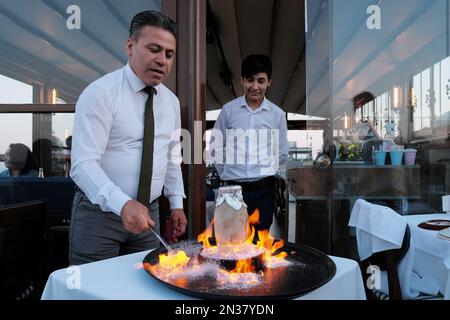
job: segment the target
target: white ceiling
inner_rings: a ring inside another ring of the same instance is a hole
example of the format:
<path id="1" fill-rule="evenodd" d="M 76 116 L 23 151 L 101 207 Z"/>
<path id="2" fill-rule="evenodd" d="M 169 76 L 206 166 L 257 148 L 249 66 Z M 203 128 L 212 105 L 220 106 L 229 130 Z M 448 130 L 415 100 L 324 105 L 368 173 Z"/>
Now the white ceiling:
<path id="1" fill-rule="evenodd" d="M 240 82 L 240 68 L 242 60 L 249 54 L 266 54 L 271 57 L 273 65 L 272 84 L 268 93 L 268 98 L 286 110 L 294 112 L 299 110 L 305 99 L 305 51 L 304 40 L 305 36 L 304 7 L 303 1 L 295 0 L 208 0 L 208 39 L 212 40 L 207 42 L 207 109 L 217 109 L 231 99 L 242 94 Z M 228 81 L 219 75 L 222 71 L 229 75 Z"/>
<path id="2" fill-rule="evenodd" d="M 67 102 L 75 102 L 81 91 L 88 84 L 99 77 L 120 67 L 127 61 L 124 49 L 125 41 L 128 35 L 129 24 L 134 14 L 143 10 L 160 8 L 160 0 L 17 0 L 13 1 L 5 0 L 0 0 L 0 28 L 2 32 L 0 38 L 0 73 L 25 82 L 45 82 L 58 89 L 59 96 Z M 65 12 L 70 5 L 79 5 L 81 12 L 81 30 L 69 30 L 66 26 L 66 20 L 69 15 Z"/>
<path id="3" fill-rule="evenodd" d="M 370 91 L 376 95 L 381 94 L 400 80 L 407 78 L 449 55 L 449 0 L 386 0 L 378 1 L 382 14 L 383 29 L 376 32 L 366 29 L 367 7 L 373 0 L 333 0 L 331 21 L 326 0 L 308 0 L 308 32 L 305 46 L 305 6 L 302 0 L 207 0 L 207 67 L 206 110 L 213 110 L 242 93 L 240 85 L 240 67 L 242 59 L 250 53 L 266 53 L 272 58 L 273 66 L 272 84 L 267 97 L 287 111 L 319 116 L 329 116 L 331 102 L 335 116 L 348 110 L 354 96 L 363 91 Z M 124 46 L 128 34 L 129 22 L 134 14 L 143 10 L 160 8 L 160 0 L 0 0 L 0 73 L 24 82 L 48 83 L 58 89 L 60 99 L 73 103 L 87 84 L 106 73 L 117 69 L 126 62 Z M 81 8 L 81 30 L 69 30 L 66 26 L 66 8 L 74 3 Z M 330 88 L 333 97 L 330 103 Z"/>

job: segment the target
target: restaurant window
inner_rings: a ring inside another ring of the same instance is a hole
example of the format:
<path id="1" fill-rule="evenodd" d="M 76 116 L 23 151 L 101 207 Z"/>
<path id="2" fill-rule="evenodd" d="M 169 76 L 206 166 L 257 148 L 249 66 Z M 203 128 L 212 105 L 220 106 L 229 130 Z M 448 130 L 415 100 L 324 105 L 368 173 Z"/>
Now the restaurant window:
<path id="1" fill-rule="evenodd" d="M 398 94 L 398 87 L 393 87 L 393 93 L 386 91 L 378 96 L 372 101 L 368 102 L 361 107 L 355 110 L 355 118 L 351 120 L 355 125 L 364 121 L 369 121 L 380 138 L 386 134 L 386 123 L 395 123 L 397 126 L 399 122 L 398 107 L 394 107 L 394 101 Z M 349 123 L 344 124 L 344 129 L 349 129 Z M 346 121 L 344 117 L 344 122 Z"/>
<path id="2" fill-rule="evenodd" d="M 431 67 L 417 74 L 413 77 L 411 91 L 413 96 L 414 118 L 414 134 L 418 136 L 432 133 L 427 129 L 433 129 L 442 127 L 448 125 L 450 120 L 450 56 L 435 64 Z"/>
<path id="3" fill-rule="evenodd" d="M 5 169 L 4 154 L 10 143 L 23 143 L 31 150 L 38 167 L 43 169 L 45 183 L 53 178 L 69 180 L 71 139 L 73 127 L 75 104 L 82 91 L 93 81 L 123 66 L 127 61 L 127 55 L 124 47 L 128 35 L 130 21 L 136 13 L 146 10 L 161 10 L 161 0 L 99 1 L 88 1 L 80 0 L 69 2 L 63 1 L 25 0 L 12 2 L 1 0 L 0 28 L 7 31 L 0 34 L 0 169 Z M 1 189 L 11 196 L 0 195 L 0 205 L 15 201 L 12 196 L 19 193 L 14 190 Z M 16 188 L 16 183 L 7 185 L 12 189 Z M 76 6 L 78 10 L 69 9 Z M 27 201 L 25 196 L 21 201 Z"/>
<path id="4" fill-rule="evenodd" d="M 10 104 L 29 103 L 33 103 L 33 86 L 27 83 L 19 81 L 7 76 L 0 73 L 0 104 L 5 104 L 12 103 Z"/>
<path id="5" fill-rule="evenodd" d="M 388 0 L 379 2 L 355 0 L 336 0 L 331 2 L 307 1 L 306 83 L 307 91 L 306 116 L 322 116 L 325 120 L 322 153 L 330 157 L 332 161 L 323 161 L 330 166 L 320 169 L 304 166 L 291 171 L 292 180 L 291 191 L 297 196 L 297 240 L 334 254 L 355 257 L 355 235 L 348 227 L 349 217 L 355 201 L 360 198 L 390 207 L 402 216 L 442 212 L 442 196 L 450 193 L 450 57 L 450 2 L 446 0 Z M 381 16 L 380 25 L 373 25 L 374 11 L 370 11 L 370 6 L 377 8 Z M 321 231 L 312 232 L 317 226 Z"/>
<path id="6" fill-rule="evenodd" d="M 0 114 L 0 173 L 7 169 L 4 163 L 4 155 L 11 143 L 20 143 L 24 144 L 31 149 L 32 145 L 32 115 L 16 114 Z M 0 74 L 0 103 L 32 103 L 33 91 L 33 86 Z"/>
<path id="7" fill-rule="evenodd" d="M 26 145 L 31 151 L 32 147 L 32 114 L 0 114 L 0 173 L 6 169 L 4 161 L 4 155 L 9 147 L 10 143 L 20 143 Z"/>

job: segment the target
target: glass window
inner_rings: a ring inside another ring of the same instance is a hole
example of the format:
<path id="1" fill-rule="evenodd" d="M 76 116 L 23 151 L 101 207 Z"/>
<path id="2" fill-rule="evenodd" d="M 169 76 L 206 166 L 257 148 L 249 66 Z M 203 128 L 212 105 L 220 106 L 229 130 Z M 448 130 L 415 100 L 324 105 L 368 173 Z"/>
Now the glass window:
<path id="1" fill-rule="evenodd" d="M 206 114 L 206 121 L 216 121 L 219 115 L 221 110 L 213 110 L 211 111 L 207 111 Z"/>
<path id="2" fill-rule="evenodd" d="M 33 87 L 30 85 L 16 80 L 1 74 L 0 75 L 0 104 L 13 103 L 18 104 L 33 103 Z"/>
<path id="3" fill-rule="evenodd" d="M 4 155 L 8 149 L 10 144 L 15 143 L 20 143 L 26 145 L 31 151 L 32 147 L 32 114 L 0 114 L 0 173 L 6 169 L 4 162 Z"/>
<path id="4" fill-rule="evenodd" d="M 75 104 L 81 92 L 88 84 L 104 75 L 121 67 L 128 61 L 124 46 L 128 37 L 130 21 L 136 13 L 146 10 L 161 10 L 161 0 L 132 0 L 124 2 L 119 0 L 101 1 L 79 0 L 71 1 L 67 0 L 51 1 L 22 0 L 14 2 L 1 0 L 0 29 L 8 31 L 0 33 L 0 102 L 7 111 L 0 108 L 0 160 L 10 142 L 20 142 L 25 144 L 32 150 L 38 165 L 44 169 L 46 176 L 67 175 L 70 163 L 70 140 L 73 124 L 73 114 L 65 113 L 43 114 L 39 112 L 39 105 L 31 113 L 9 114 L 15 104 Z"/>
<path id="5" fill-rule="evenodd" d="M 440 113 L 441 120 L 445 123 L 440 123 L 440 125 L 445 125 L 449 124 L 450 118 L 450 57 L 448 57 L 442 61 L 440 65 L 440 69 L 441 75 L 440 79 L 441 89 L 441 115 Z"/>
<path id="6" fill-rule="evenodd" d="M 60 176 L 68 176 L 70 169 L 71 143 L 73 128 L 74 114 L 68 113 L 57 113 L 52 115 L 52 166 L 51 171 L 53 176 L 57 175 Z"/>
<path id="7" fill-rule="evenodd" d="M 67 0 L 53 1 L 19 0 L 21 1 L 1 1 L 0 29 L 8 31 L 0 33 L 0 71 L 19 81 L 32 83 L 40 88 L 36 103 L 75 103 L 82 90 L 91 82 L 107 73 L 117 69 L 127 62 L 127 56 L 124 47 L 128 35 L 130 21 L 136 13 L 146 10 L 161 10 L 161 0 L 136 0 L 122 1 L 118 0 L 104 1 L 79 0 L 71 1 Z M 7 99 L 1 103 L 18 103 L 14 100 Z"/>
<path id="8" fill-rule="evenodd" d="M 360 198 L 386 205 L 404 215 L 442 212 L 441 196 L 450 192 L 450 146 L 448 139 L 450 132 L 450 37 L 449 30 L 450 0 L 427 1 L 419 0 L 386 0 L 377 2 L 361 0 L 335 0 L 330 2 L 307 1 L 308 29 L 306 47 L 307 115 L 321 116 L 330 120 L 329 126 L 324 128 L 322 153 L 329 154 L 330 146 L 334 145 L 338 157 L 343 156 L 346 161 L 337 161 L 327 170 L 303 169 L 290 172 L 297 184 L 293 186 L 300 203 L 296 209 L 305 221 L 314 215 L 316 221 L 310 225 L 326 224 L 331 231 L 321 238 L 325 244 L 323 249 L 338 255 L 348 255 L 352 238 L 348 237 L 348 223 L 351 210 L 356 199 Z M 400 152 L 411 148 L 416 150 L 414 162 L 406 161 L 406 153 Z M 374 150 L 385 152 L 386 157 L 376 162 Z M 297 226 L 303 232 L 309 233 L 305 226 Z M 375 6 L 379 10 L 371 11 L 368 6 Z M 299 177 L 310 177 L 308 181 Z M 307 235 L 300 236 L 309 239 Z"/>

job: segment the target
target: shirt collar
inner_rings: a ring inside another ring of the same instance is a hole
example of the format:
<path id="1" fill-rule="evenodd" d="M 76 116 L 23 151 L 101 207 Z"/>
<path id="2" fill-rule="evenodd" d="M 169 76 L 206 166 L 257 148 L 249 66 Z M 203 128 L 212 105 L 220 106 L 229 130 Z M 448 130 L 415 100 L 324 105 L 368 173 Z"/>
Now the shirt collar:
<path id="1" fill-rule="evenodd" d="M 128 62 L 125 67 L 125 73 L 128 81 L 132 89 L 135 93 L 137 93 L 141 91 L 147 86 L 134 72 L 131 68 Z M 159 88 L 161 84 L 158 85 L 154 87 L 156 91 L 155 94 L 157 94 L 159 90 Z"/>
<path id="2" fill-rule="evenodd" d="M 239 104 L 242 107 L 240 108 L 245 107 L 250 111 L 253 112 L 268 111 L 270 110 L 268 99 L 265 96 L 261 104 L 257 109 L 253 111 L 247 103 L 246 98 L 245 100 L 245 95 L 244 95 L 240 97 Z"/>

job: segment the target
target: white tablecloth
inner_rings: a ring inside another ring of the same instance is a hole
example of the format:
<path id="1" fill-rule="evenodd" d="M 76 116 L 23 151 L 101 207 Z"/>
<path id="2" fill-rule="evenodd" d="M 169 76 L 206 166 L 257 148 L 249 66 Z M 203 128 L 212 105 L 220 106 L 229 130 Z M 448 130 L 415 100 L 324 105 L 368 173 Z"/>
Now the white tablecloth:
<path id="1" fill-rule="evenodd" d="M 50 275 L 42 296 L 43 300 L 101 299 L 106 300 L 168 300 L 189 299 L 193 298 L 177 292 L 162 284 L 148 275 L 146 271 L 138 266 L 149 251 L 137 253 L 83 265 L 76 269 L 69 268 L 57 270 Z M 337 266 L 336 274 L 332 280 L 323 286 L 299 298 L 307 300 L 361 300 L 366 299 L 361 272 L 358 264 L 353 260 L 330 256 Z M 79 275 L 79 282 L 73 280 L 76 275 Z"/>
<path id="2" fill-rule="evenodd" d="M 388 207 L 370 203 L 362 199 L 358 199 L 355 203 L 351 213 L 350 220 L 348 225 L 352 227 L 356 227 L 356 231 L 359 256 L 361 260 L 365 260 L 373 254 L 382 251 L 401 248 L 407 223 L 404 218 Z"/>
<path id="3" fill-rule="evenodd" d="M 450 220 L 450 215 L 446 214 L 426 214 L 424 215 L 414 215 L 405 217 L 411 232 L 412 246 L 409 248 L 413 255 L 413 264 L 412 269 L 414 274 L 418 275 L 422 280 L 419 285 L 414 288 L 421 292 L 431 288 L 436 287 L 446 300 L 450 299 L 450 241 L 441 239 L 437 235 L 439 231 L 428 230 L 417 227 L 422 222 L 434 219 L 441 219 Z M 413 277 L 412 281 L 416 280 Z M 420 286 L 426 286 L 423 288 Z"/>

